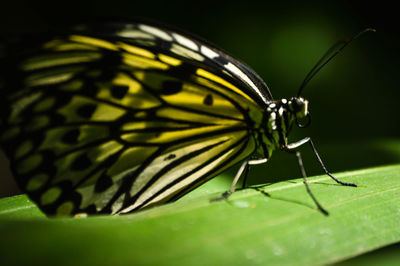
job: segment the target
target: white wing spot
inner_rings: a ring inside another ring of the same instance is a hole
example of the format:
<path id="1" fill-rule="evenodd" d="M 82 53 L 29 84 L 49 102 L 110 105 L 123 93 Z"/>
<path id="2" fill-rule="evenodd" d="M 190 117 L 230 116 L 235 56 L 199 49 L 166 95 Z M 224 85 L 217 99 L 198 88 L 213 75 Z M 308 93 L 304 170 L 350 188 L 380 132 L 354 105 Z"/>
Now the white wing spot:
<path id="1" fill-rule="evenodd" d="M 286 99 L 282 99 L 281 101 L 284 105 L 285 103 L 286 105 L 287 101 Z"/>
<path id="2" fill-rule="evenodd" d="M 236 66 L 234 65 L 230 62 L 227 63 L 229 64 L 224 65 L 224 67 L 232 72 L 248 83 L 251 84 L 252 84 L 251 80 Z"/>
<path id="3" fill-rule="evenodd" d="M 284 111 L 284 108 L 282 107 L 280 107 L 279 110 L 279 114 L 281 117 Z"/>
<path id="4" fill-rule="evenodd" d="M 145 32 L 149 33 L 164 40 L 169 41 L 173 41 L 172 37 L 167 33 L 166 32 L 154 27 L 142 24 L 141 24 L 137 26 L 139 27 L 138 28 Z"/>
<path id="5" fill-rule="evenodd" d="M 267 100 L 264 95 L 260 92 L 259 88 L 250 80 L 248 76 L 243 73 L 239 68 L 230 62 L 227 62 L 229 63 L 223 66 L 238 76 L 245 82 L 253 88 L 261 98 L 267 101 Z"/>
<path id="6" fill-rule="evenodd" d="M 148 33 L 137 30 L 131 30 L 126 29 L 116 32 L 116 35 L 127 38 L 142 39 L 150 39 L 150 40 L 154 39 L 154 36 Z"/>
<path id="7" fill-rule="evenodd" d="M 275 105 L 277 104 L 273 103 L 268 106 L 271 108 L 275 108 L 277 106 Z"/>
<path id="8" fill-rule="evenodd" d="M 193 50 L 198 51 L 198 47 L 194 42 L 187 38 L 175 33 L 173 33 L 173 37 L 175 38 L 178 43 L 188 48 Z"/>
<path id="9" fill-rule="evenodd" d="M 173 44 L 170 51 L 178 55 L 193 59 L 199 61 L 204 61 L 205 58 L 200 54 L 175 43 L 173 43 Z"/>
<path id="10" fill-rule="evenodd" d="M 207 57 L 211 59 L 215 58 L 219 56 L 218 53 L 217 53 L 209 48 L 205 46 L 201 46 L 201 53 Z"/>

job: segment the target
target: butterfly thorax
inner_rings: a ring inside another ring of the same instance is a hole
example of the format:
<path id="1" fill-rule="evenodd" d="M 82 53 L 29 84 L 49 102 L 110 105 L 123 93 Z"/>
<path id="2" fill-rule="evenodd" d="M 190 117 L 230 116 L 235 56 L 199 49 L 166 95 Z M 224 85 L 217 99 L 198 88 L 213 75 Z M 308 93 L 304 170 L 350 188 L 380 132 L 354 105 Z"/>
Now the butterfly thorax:
<path id="1" fill-rule="evenodd" d="M 284 99 L 273 101 L 266 105 L 263 118 L 263 122 L 259 130 L 258 141 L 259 147 L 257 152 L 265 158 L 269 158 L 272 154 L 273 150 L 277 149 L 281 149 L 287 146 L 288 142 L 288 135 L 292 127 L 294 122 L 306 117 L 308 113 L 308 101 L 300 97 L 293 97 L 288 100 Z"/>

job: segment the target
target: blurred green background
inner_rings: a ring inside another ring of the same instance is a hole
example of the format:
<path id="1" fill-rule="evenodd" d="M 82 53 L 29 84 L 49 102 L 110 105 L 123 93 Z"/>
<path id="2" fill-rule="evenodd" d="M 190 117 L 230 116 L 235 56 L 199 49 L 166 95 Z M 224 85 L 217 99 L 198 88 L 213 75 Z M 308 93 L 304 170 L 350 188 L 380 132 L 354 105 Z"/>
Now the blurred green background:
<path id="1" fill-rule="evenodd" d="M 311 136 L 328 168 L 335 172 L 400 162 L 400 155 L 394 151 L 400 146 L 399 101 L 400 96 L 399 81 L 400 44 L 397 7 L 382 0 L 371 4 L 353 1 L 217 1 L 124 1 L 120 0 L 106 1 L 48 1 L 18 1 L 5 3 L 0 10 L 0 36 L 5 38 L 26 33 L 43 32 L 77 22 L 100 18 L 120 18 L 141 17 L 172 25 L 202 37 L 250 65 L 268 84 L 275 98 L 294 96 L 303 78 L 329 47 L 339 40 L 348 38 L 367 27 L 376 28 L 377 32 L 366 34 L 349 46 L 317 75 L 304 90 L 303 96 L 309 99 L 313 120 L 309 128 L 295 130 L 289 138 L 293 141 L 305 136 Z M 288 155 L 277 152 L 268 164 L 252 170 L 249 183 L 265 183 L 299 176 L 295 159 Z M 18 191 L 9 173 L 6 159 L 0 153 L 0 197 L 15 195 Z M 303 149 L 306 169 L 309 175 L 320 174 L 320 169 L 309 148 Z M 231 181 L 226 179 L 228 186 Z M 399 249 L 395 246 L 390 249 Z"/>

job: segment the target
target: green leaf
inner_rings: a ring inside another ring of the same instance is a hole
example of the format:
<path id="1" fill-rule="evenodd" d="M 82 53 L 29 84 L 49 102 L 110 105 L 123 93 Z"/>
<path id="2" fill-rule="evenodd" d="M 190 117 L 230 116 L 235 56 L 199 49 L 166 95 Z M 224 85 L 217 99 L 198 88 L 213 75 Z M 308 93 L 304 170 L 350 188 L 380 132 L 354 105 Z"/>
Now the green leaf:
<path id="1" fill-rule="evenodd" d="M 162 264 L 179 265 L 246 265 L 250 264 L 287 265 L 314 265 L 334 263 L 400 241 L 400 165 L 395 165 L 336 174 L 342 181 L 357 183 L 357 188 L 340 186 L 326 176 L 318 176 L 309 179 L 311 189 L 321 203 L 331 214 L 327 217 L 319 212 L 306 192 L 302 180 L 298 179 L 245 189 L 234 193 L 228 201 L 209 202 L 221 193 L 214 193 L 208 196 L 188 197 L 176 202 L 129 215 L 121 216 L 101 216 L 85 218 L 45 218 L 24 195 L 0 200 L 0 257 L 4 265 L 18 264 L 41 265 L 86 265 L 90 264 L 99 265 L 158 265 Z"/>

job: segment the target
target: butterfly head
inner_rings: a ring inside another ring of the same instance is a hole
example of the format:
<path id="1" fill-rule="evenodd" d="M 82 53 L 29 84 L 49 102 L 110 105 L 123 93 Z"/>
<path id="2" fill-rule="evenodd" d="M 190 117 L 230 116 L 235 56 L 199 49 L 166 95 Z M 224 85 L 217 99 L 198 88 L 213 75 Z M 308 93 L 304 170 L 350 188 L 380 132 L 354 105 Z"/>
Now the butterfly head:
<path id="1" fill-rule="evenodd" d="M 292 97 L 288 102 L 288 108 L 293 114 L 294 115 L 297 126 L 302 127 L 300 128 L 306 127 L 310 124 L 311 120 L 311 116 L 308 109 L 308 100 L 305 99 L 301 97 Z"/>
<path id="2" fill-rule="evenodd" d="M 269 142 L 265 142 L 266 146 L 267 144 L 272 142 L 275 148 L 287 147 L 288 136 L 292 128 L 293 124 L 295 124 L 300 127 L 305 127 L 309 125 L 311 120 L 308 108 L 308 101 L 301 97 L 293 97 L 289 99 L 284 99 L 273 101 L 267 105 L 265 115 L 266 113 L 266 123 L 264 124 L 267 130 L 269 138 Z"/>

